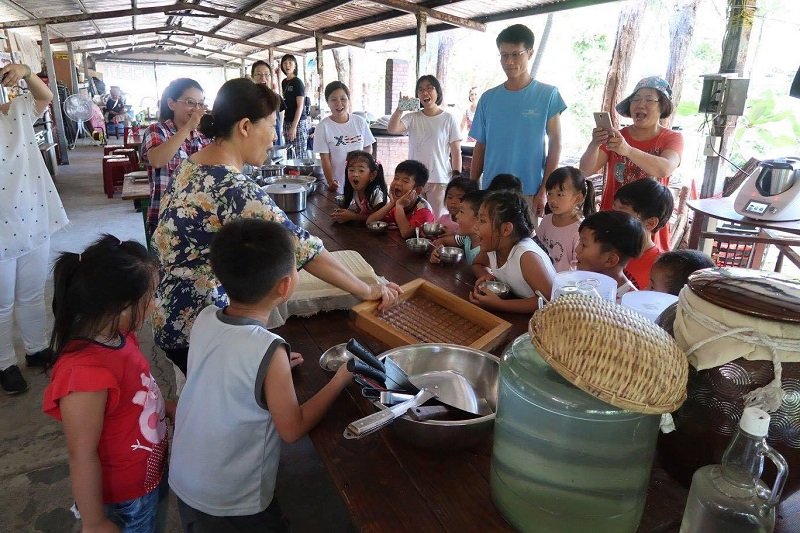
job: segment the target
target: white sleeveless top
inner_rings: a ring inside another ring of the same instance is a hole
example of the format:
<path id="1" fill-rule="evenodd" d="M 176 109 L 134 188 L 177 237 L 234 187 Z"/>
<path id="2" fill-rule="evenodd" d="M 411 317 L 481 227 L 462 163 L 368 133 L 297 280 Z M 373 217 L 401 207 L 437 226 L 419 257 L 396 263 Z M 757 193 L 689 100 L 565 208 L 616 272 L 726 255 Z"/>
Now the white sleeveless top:
<path id="1" fill-rule="evenodd" d="M 263 395 L 263 387 L 269 364 L 276 349 L 282 345 L 289 349 L 284 340 L 271 332 L 262 324 L 254 320 L 227 316 L 213 305 L 205 308 L 195 320 L 189 341 L 187 381 L 178 403 L 169 473 L 169 484 L 177 496 L 192 508 L 214 516 L 238 516 L 255 514 L 267 509 L 273 498 L 280 452 L 280 439 Z"/>
<path id="2" fill-rule="evenodd" d="M 517 243 L 512 249 L 504 266 L 498 267 L 496 252 L 487 252 L 492 273 L 497 279 L 509 285 L 513 294 L 520 298 L 528 298 L 535 295 L 534 289 L 530 287 L 524 278 L 521 269 L 521 259 L 525 252 L 532 252 L 536 254 L 544 265 L 546 271 L 551 281 L 557 273 L 548 254 L 530 238 L 525 238 Z"/>

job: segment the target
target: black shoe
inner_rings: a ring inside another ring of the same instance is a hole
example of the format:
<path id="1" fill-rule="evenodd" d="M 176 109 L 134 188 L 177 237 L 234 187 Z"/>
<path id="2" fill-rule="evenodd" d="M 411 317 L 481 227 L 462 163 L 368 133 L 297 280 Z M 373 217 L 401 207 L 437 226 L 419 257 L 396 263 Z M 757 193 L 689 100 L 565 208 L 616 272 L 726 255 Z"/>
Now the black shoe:
<path id="1" fill-rule="evenodd" d="M 26 367 L 45 367 L 52 359 L 53 352 L 50 348 L 46 348 L 31 355 L 25 355 L 26 361 Z"/>
<path id="2" fill-rule="evenodd" d="M 13 365 L 4 370 L 0 371 L 0 384 L 3 390 L 8 394 L 13 395 L 22 393 L 28 390 L 28 385 L 21 373 L 17 365 Z"/>

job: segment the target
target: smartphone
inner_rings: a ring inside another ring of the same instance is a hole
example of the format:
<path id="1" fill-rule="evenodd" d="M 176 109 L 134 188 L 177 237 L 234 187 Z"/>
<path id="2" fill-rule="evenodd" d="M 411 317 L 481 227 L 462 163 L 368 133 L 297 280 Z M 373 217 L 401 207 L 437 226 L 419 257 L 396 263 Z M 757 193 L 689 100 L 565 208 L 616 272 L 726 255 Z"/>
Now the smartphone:
<path id="1" fill-rule="evenodd" d="M 398 105 L 398 109 L 405 111 L 416 111 L 420 109 L 420 98 L 409 98 L 405 100 L 400 100 Z"/>
<path id="2" fill-rule="evenodd" d="M 613 130 L 613 126 L 609 112 L 595 112 L 593 114 L 595 122 L 597 127 L 609 130 Z"/>

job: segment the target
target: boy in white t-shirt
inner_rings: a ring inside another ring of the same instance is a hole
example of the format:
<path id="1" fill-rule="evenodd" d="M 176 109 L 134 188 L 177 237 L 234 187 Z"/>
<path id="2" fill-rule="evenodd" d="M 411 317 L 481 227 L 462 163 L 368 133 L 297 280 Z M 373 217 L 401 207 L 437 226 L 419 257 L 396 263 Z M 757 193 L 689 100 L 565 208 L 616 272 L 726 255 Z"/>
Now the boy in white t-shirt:
<path id="1" fill-rule="evenodd" d="M 638 290 L 624 274 L 624 269 L 631 259 L 640 255 L 646 241 L 646 232 L 639 220 L 626 213 L 619 211 L 601 211 L 585 218 L 579 228 L 579 243 L 575 251 L 579 270 L 595 272 L 607 275 L 617 281 L 617 303 L 621 303 L 621 298 L 625 293 Z"/>
<path id="2" fill-rule="evenodd" d="M 177 496 L 179 513 L 185 531 L 288 531 L 274 493 L 280 450 L 280 440 L 294 442 L 316 425 L 341 391 L 351 382 L 352 376 L 343 365 L 330 382 L 308 401 L 300 405 L 295 392 L 289 361 L 289 346 L 283 339 L 267 330 L 265 325 L 274 307 L 287 300 L 296 287 L 298 276 L 295 264 L 295 241 L 281 224 L 258 219 L 242 218 L 226 224 L 212 241 L 210 255 L 211 268 L 230 298 L 230 305 L 223 310 L 209 305 L 198 316 L 191 331 L 186 384 L 178 404 L 169 476 L 169 484 Z"/>

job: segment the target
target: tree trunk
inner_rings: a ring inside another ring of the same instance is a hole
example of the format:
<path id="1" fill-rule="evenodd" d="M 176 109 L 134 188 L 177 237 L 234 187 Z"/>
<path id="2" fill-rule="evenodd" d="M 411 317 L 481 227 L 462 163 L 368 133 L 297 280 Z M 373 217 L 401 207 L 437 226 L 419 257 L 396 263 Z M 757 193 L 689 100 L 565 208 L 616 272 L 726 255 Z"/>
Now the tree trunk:
<path id="1" fill-rule="evenodd" d="M 455 38 L 450 31 L 444 32 L 439 35 L 437 54 L 436 77 L 439 81 L 442 87 L 443 92 L 447 95 L 446 86 L 447 88 L 448 66 Z"/>
<path id="2" fill-rule="evenodd" d="M 683 80 L 687 62 L 687 55 L 693 35 L 695 27 L 697 8 L 700 0 L 678 0 L 674 14 L 670 21 L 670 53 L 667 70 L 666 77 L 673 90 L 673 102 L 676 109 L 681 99 Z M 669 127 L 672 121 L 674 114 L 663 121 L 664 127 Z"/>
<path id="3" fill-rule="evenodd" d="M 333 51 L 334 60 L 337 73 L 337 79 L 345 84 L 349 83 L 349 57 L 348 50 L 343 48 L 334 48 Z"/>
<path id="4" fill-rule="evenodd" d="M 348 84 L 351 94 L 351 110 L 356 111 L 364 111 L 369 107 L 365 100 L 366 88 L 366 81 L 362 75 L 361 68 L 365 61 L 364 56 L 365 53 L 363 49 L 354 47 L 349 47 L 349 80 Z"/>
<path id="5" fill-rule="evenodd" d="M 614 108 L 623 96 L 627 87 L 628 75 L 633 54 L 640 31 L 641 20 L 647 3 L 643 0 L 638 1 L 629 3 L 623 7 L 619 15 L 617 33 L 611 61 L 604 89 L 602 108 L 611 114 L 613 126 L 619 127 L 619 118 Z"/>

